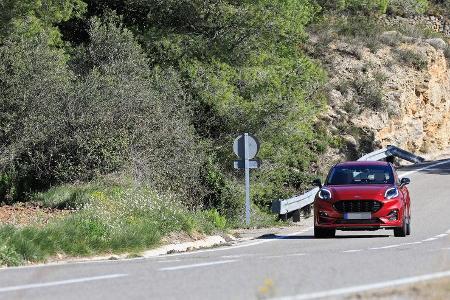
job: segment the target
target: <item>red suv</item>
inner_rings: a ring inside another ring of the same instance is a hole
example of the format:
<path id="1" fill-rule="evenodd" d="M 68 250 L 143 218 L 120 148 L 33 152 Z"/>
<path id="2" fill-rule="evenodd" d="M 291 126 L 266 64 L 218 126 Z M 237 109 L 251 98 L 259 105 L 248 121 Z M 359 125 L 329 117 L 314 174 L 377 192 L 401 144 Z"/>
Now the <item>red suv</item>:
<path id="1" fill-rule="evenodd" d="M 385 162 L 358 162 L 339 163 L 331 169 L 323 186 L 320 180 L 313 181 L 320 189 L 316 196 L 314 204 L 314 236 L 318 238 L 325 238 L 334 237 L 337 230 L 345 230 L 349 231 L 364 230 L 393 229 L 395 237 L 403 237 L 410 234 L 410 196 L 406 186 L 411 182 L 407 177 L 400 180 L 392 164 Z"/>

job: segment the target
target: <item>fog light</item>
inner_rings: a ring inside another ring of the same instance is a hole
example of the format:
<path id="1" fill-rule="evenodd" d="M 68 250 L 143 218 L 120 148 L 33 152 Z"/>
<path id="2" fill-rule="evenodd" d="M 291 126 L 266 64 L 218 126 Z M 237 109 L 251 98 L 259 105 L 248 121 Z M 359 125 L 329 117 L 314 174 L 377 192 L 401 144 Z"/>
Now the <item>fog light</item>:
<path id="1" fill-rule="evenodd" d="M 328 214 L 327 213 L 323 211 L 319 211 L 319 216 L 324 217 L 328 217 Z"/>
<path id="2" fill-rule="evenodd" d="M 392 210 L 387 216 L 390 221 L 398 220 L 398 212 L 400 212 L 396 209 L 394 210 Z"/>

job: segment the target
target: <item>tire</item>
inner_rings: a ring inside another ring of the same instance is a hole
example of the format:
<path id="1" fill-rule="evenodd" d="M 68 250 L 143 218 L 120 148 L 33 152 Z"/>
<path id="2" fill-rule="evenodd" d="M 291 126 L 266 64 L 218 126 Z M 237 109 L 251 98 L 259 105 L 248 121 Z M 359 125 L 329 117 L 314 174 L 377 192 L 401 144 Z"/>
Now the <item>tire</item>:
<path id="1" fill-rule="evenodd" d="M 406 228 L 406 235 L 410 235 L 411 233 L 411 220 L 409 216 Z"/>
<path id="2" fill-rule="evenodd" d="M 331 238 L 335 237 L 336 231 L 335 229 L 322 228 L 314 226 L 314 237 L 317 238 Z"/>
<path id="3" fill-rule="evenodd" d="M 397 237 L 405 237 L 407 234 L 407 230 L 408 224 L 407 226 L 406 218 L 403 218 L 402 226 L 400 227 L 394 228 L 394 236 Z"/>

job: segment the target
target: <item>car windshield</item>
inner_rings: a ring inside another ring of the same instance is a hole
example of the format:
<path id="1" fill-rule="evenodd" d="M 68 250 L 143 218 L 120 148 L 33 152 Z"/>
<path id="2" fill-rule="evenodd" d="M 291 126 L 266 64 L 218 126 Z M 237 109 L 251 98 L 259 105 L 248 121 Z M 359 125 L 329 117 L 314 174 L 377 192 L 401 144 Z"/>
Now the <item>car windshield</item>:
<path id="1" fill-rule="evenodd" d="M 361 184 L 394 184 L 394 178 L 392 170 L 389 166 L 379 166 L 337 166 L 333 168 L 329 175 L 327 179 L 327 185 L 338 185 Z"/>

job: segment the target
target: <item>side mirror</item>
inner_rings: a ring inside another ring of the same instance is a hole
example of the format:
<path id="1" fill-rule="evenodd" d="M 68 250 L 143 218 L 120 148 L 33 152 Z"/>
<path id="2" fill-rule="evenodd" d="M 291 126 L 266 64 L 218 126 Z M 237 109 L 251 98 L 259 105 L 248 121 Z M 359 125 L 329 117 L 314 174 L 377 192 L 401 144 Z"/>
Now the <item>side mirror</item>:
<path id="1" fill-rule="evenodd" d="M 322 188 L 322 183 L 320 179 L 315 179 L 312 183 L 313 185 L 318 187 L 321 188 Z"/>
<path id="2" fill-rule="evenodd" d="M 408 178 L 402 178 L 400 182 L 402 187 L 403 186 L 410 184 L 410 179 Z"/>

